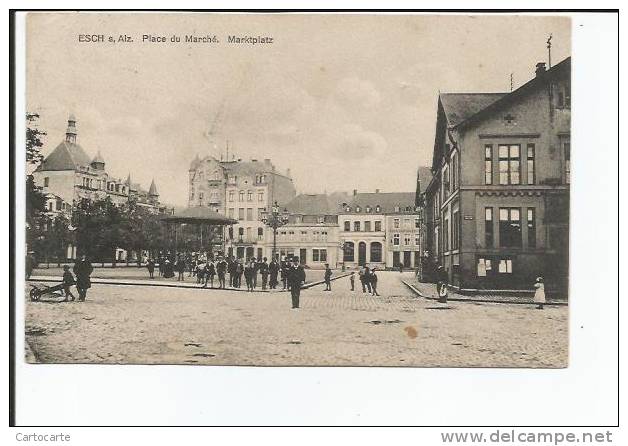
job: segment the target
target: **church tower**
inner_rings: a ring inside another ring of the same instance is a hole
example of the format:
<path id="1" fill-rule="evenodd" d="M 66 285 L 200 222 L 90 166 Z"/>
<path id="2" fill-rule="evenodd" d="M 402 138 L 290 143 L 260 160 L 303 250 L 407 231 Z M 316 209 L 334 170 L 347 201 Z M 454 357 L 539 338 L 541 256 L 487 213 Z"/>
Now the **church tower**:
<path id="1" fill-rule="evenodd" d="M 75 116 L 71 113 L 68 119 L 68 126 L 66 132 L 66 142 L 72 144 L 76 144 L 77 137 L 76 120 Z"/>

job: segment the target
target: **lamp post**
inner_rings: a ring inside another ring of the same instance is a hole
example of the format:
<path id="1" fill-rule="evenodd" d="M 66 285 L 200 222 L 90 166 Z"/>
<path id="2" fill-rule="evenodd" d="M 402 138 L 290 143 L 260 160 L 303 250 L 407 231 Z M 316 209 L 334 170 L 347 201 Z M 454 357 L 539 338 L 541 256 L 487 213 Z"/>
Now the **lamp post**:
<path id="1" fill-rule="evenodd" d="M 278 228 L 287 224 L 289 220 L 289 214 L 286 208 L 281 212 L 277 202 L 275 201 L 271 208 L 271 212 L 265 211 L 261 212 L 261 221 L 268 227 L 272 228 L 273 232 L 273 241 L 272 258 L 275 259 L 276 257 L 276 237 Z"/>

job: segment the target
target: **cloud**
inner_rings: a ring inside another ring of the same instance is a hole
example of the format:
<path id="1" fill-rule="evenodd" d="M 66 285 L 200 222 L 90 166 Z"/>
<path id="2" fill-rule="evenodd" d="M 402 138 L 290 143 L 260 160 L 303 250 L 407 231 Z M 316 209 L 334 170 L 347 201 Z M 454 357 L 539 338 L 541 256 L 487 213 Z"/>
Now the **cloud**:
<path id="1" fill-rule="evenodd" d="M 349 77 L 341 80 L 338 84 L 335 93 L 335 95 L 341 104 L 351 107 L 356 106 L 369 109 L 377 105 L 381 102 L 381 95 L 379 92 L 371 82 L 354 77 Z"/>
<path id="2" fill-rule="evenodd" d="M 388 145 L 385 139 L 378 133 L 364 129 L 360 126 L 356 124 L 349 124 L 342 127 L 341 137 L 336 146 L 337 149 L 334 154 L 338 159 L 345 160 L 351 160 L 355 162 L 362 162 L 366 159 L 376 159 L 385 154 Z"/>

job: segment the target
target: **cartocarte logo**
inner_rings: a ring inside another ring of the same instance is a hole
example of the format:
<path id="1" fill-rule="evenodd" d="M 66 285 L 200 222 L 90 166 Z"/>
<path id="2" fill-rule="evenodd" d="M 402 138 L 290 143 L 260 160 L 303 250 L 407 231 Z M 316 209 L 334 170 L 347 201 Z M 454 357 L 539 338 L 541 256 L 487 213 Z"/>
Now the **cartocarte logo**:
<path id="1" fill-rule="evenodd" d="M 68 442 L 72 439 L 69 434 L 60 433 L 54 434 L 27 434 L 18 432 L 15 437 L 18 442 Z"/>

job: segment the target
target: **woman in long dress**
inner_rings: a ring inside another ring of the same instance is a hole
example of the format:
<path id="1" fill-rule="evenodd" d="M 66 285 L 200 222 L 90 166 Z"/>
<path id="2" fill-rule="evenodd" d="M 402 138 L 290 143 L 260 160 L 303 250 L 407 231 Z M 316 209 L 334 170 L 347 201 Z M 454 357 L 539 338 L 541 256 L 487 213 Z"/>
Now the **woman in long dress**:
<path id="1" fill-rule="evenodd" d="M 545 290 L 543 277 L 537 277 L 536 282 L 534 286 L 535 288 L 534 301 L 537 305 L 536 309 L 543 309 L 543 307 L 546 302 Z"/>

